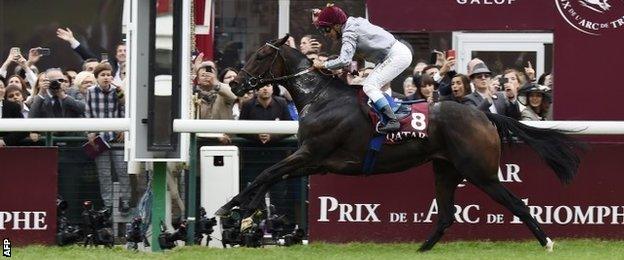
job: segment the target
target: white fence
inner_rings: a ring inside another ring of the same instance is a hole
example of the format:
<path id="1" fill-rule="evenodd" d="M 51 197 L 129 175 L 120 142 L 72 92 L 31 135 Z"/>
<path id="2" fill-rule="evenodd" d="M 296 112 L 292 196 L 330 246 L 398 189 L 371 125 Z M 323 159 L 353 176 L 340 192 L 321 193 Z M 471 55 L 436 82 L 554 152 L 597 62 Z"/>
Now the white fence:
<path id="1" fill-rule="evenodd" d="M 193 133 L 222 133 L 245 134 L 264 133 L 287 134 L 296 134 L 298 127 L 298 121 L 271 121 L 217 120 L 193 120 L 175 119 L 173 125 L 174 132 Z M 128 131 L 130 126 L 130 118 L 110 119 L 74 118 L 68 118 L 66 119 L 0 119 L 0 131 L 109 131 Z M 575 131 L 574 134 L 585 135 L 624 135 L 624 121 L 520 121 L 523 123 L 532 126 L 544 128 L 555 128 L 564 130 Z"/>

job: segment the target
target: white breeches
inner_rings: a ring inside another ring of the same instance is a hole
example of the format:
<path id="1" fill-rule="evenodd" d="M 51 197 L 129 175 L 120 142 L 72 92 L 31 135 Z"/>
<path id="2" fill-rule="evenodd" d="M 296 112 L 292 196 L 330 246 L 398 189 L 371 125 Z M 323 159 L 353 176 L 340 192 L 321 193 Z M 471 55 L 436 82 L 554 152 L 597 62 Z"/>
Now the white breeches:
<path id="1" fill-rule="evenodd" d="M 390 82 L 397 76 L 403 72 L 412 62 L 412 53 L 406 45 L 398 41 L 396 41 L 391 48 L 386 58 L 382 63 L 377 65 L 374 69 L 362 83 L 364 92 L 374 102 L 384 97 L 381 91 L 380 92 L 381 87 Z"/>

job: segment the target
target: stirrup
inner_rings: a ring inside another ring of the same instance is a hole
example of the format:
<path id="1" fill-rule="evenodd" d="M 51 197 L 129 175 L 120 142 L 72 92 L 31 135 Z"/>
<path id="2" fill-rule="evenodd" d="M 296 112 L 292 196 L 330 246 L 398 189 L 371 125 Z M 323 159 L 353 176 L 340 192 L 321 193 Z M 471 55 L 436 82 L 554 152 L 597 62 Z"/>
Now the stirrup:
<path id="1" fill-rule="evenodd" d="M 377 127 L 377 131 L 383 133 L 391 133 L 396 132 L 400 130 L 400 124 L 398 120 L 390 120 L 384 125 L 382 125 Z"/>

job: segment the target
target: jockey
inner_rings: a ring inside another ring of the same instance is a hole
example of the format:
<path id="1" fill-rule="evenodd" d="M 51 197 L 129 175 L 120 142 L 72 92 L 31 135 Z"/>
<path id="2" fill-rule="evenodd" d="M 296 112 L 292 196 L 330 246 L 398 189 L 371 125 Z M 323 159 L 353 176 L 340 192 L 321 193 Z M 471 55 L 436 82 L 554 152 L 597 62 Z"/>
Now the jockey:
<path id="1" fill-rule="evenodd" d="M 339 57 L 323 62 L 315 60 L 314 67 L 318 69 L 338 69 L 349 65 L 356 52 L 364 56 L 367 60 L 378 64 L 362 83 L 364 92 L 373 102 L 375 106 L 387 120 L 385 126 L 381 126 L 378 130 L 386 133 L 399 131 L 400 124 L 380 88 L 391 81 L 408 67 L 412 60 L 412 54 L 408 47 L 394 38 L 394 36 L 382 28 L 372 24 L 366 19 L 358 17 L 348 17 L 344 11 L 336 6 L 330 4 L 322 10 L 315 9 L 313 15 L 313 24 L 322 31 L 325 36 L 335 40 L 342 39 L 342 45 Z"/>

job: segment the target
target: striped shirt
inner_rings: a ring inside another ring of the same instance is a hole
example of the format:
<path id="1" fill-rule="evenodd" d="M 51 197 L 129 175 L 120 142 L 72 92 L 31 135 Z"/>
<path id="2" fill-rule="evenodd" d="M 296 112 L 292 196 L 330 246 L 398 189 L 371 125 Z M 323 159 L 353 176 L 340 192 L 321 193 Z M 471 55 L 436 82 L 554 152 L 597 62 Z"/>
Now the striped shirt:
<path id="1" fill-rule="evenodd" d="M 125 109 L 123 105 L 119 103 L 119 99 L 118 99 L 115 86 L 111 85 L 108 91 L 105 91 L 97 84 L 88 88 L 85 101 L 86 105 L 86 109 L 85 114 L 87 118 L 125 118 Z M 100 135 L 107 141 L 111 141 L 115 139 L 115 132 L 100 132 Z"/>

